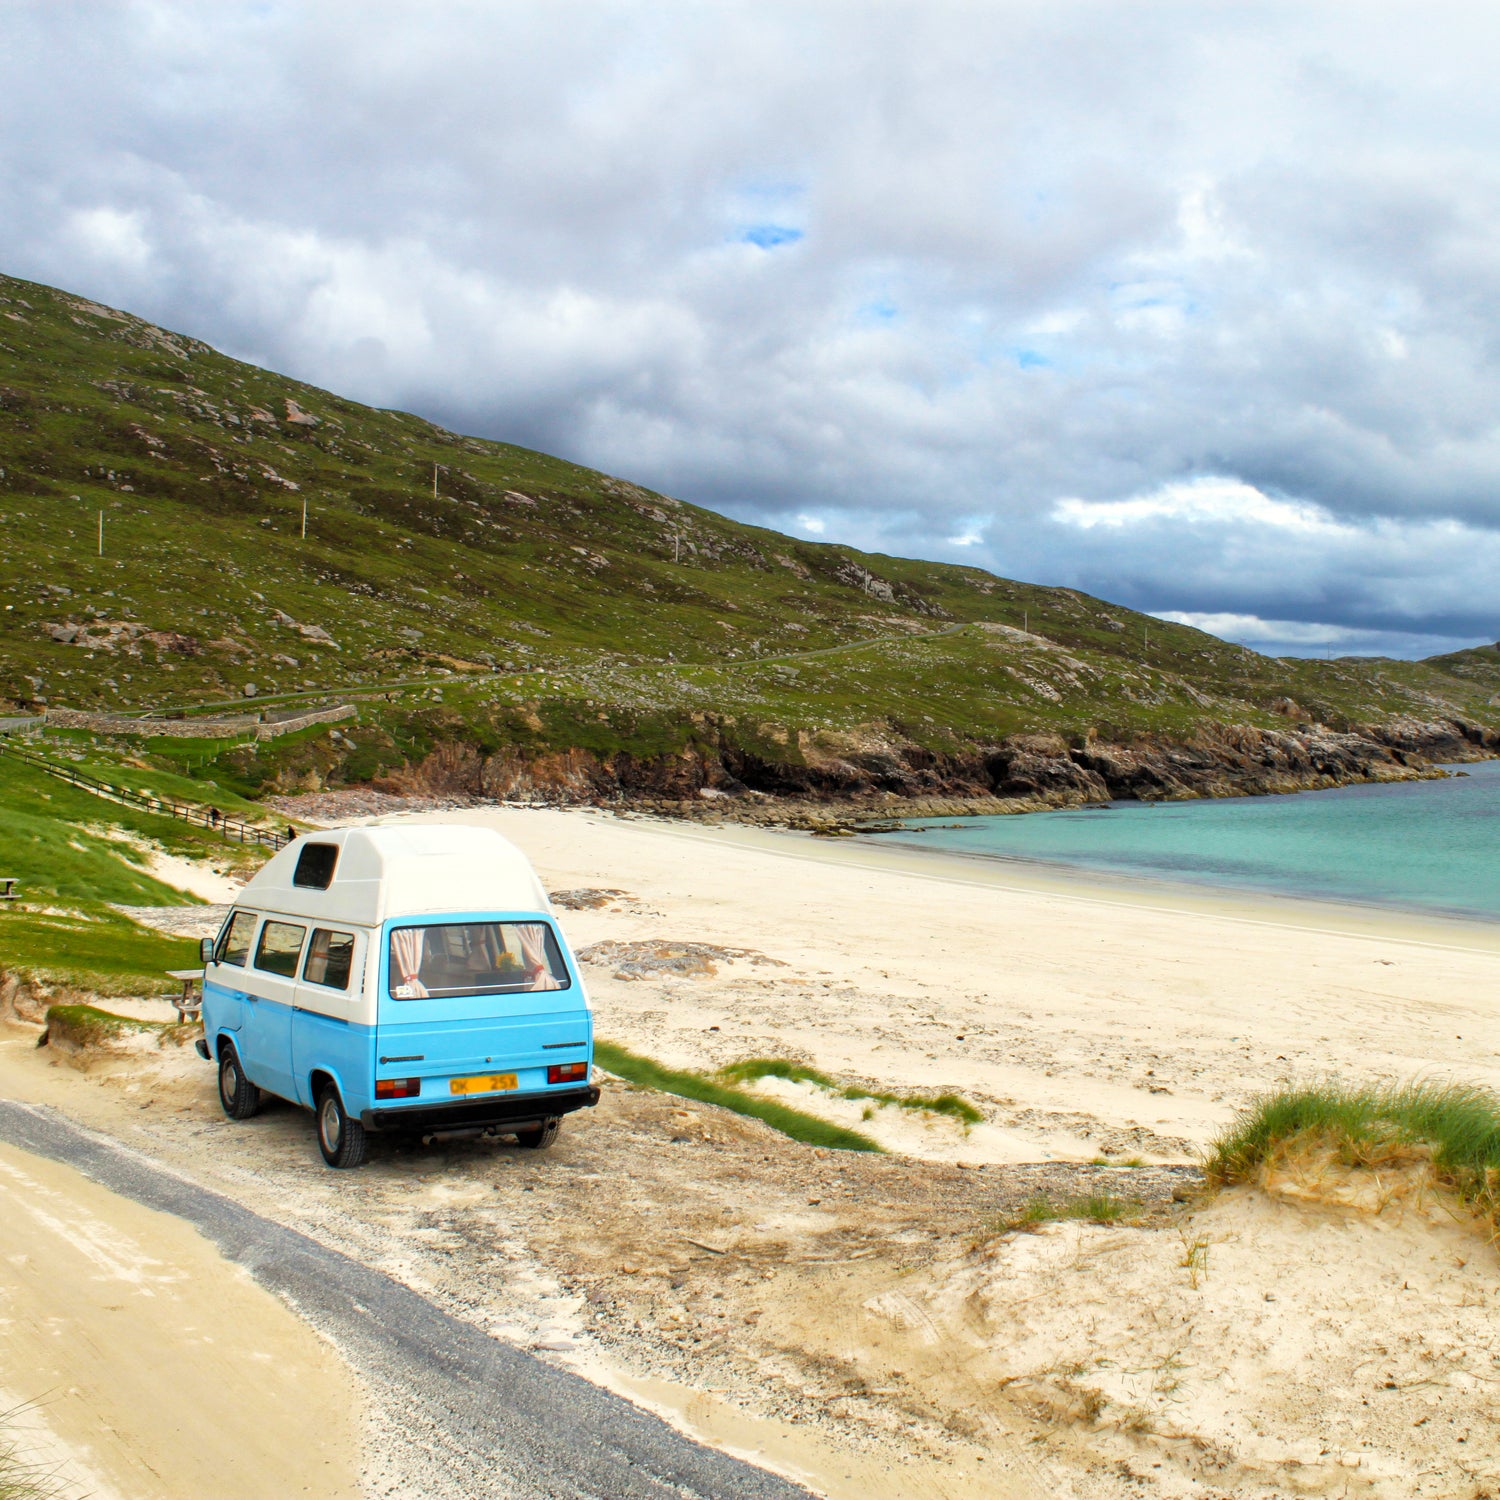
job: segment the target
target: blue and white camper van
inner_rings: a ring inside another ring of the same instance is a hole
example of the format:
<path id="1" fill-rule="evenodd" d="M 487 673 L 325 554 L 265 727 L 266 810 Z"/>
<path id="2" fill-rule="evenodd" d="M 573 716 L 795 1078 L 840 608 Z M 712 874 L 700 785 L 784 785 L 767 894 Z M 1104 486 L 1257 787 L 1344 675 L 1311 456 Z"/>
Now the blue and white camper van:
<path id="1" fill-rule="evenodd" d="M 273 857 L 243 889 L 216 940 L 204 940 L 202 1056 L 217 1063 L 221 1104 L 231 1119 L 249 1118 L 266 1092 L 314 1109 L 321 1152 L 330 1166 L 352 1167 L 364 1160 L 368 1132 L 429 1133 L 482 1130 L 514 1135 L 524 1147 L 550 1146 L 566 1113 L 598 1103 L 599 1091 L 590 1084 L 593 1044 L 592 1013 L 584 986 L 542 887 L 524 854 L 494 830 L 458 825 L 364 826 L 300 837 Z"/>

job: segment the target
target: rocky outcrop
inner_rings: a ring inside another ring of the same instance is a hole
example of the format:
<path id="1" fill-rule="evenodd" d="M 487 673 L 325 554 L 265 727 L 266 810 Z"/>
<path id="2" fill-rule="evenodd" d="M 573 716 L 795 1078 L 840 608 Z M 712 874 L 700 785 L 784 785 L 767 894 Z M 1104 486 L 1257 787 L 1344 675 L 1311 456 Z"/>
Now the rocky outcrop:
<path id="1" fill-rule="evenodd" d="M 1341 731 L 1295 721 L 1275 730 L 1243 725 L 1205 724 L 1183 740 L 1151 735 L 1113 742 L 1092 733 L 1070 741 L 1053 734 L 1022 734 L 970 752 L 942 753 L 881 729 L 786 740 L 781 755 L 747 747 L 721 728 L 675 754 L 641 758 L 623 752 L 602 756 L 583 749 L 528 751 L 512 746 L 488 755 L 465 743 L 443 743 L 419 764 L 375 783 L 385 793 L 568 804 L 628 804 L 669 807 L 703 804 L 728 815 L 766 817 L 771 805 L 826 806 L 891 811 L 920 804 L 945 810 L 1021 811 L 1120 799 L 1158 800 L 1282 793 L 1374 781 L 1406 780 L 1435 775 L 1433 761 L 1471 759 L 1500 752 L 1500 735 L 1446 719 L 1430 723 L 1402 721 Z"/>

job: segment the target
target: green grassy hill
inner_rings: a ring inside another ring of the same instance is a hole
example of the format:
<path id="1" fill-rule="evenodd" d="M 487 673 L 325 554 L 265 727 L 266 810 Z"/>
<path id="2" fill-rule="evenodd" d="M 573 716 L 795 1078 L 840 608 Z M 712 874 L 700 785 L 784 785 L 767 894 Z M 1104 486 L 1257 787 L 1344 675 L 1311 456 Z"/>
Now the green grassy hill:
<path id="1" fill-rule="evenodd" d="M 116 908 L 176 906 L 195 900 L 150 872 L 153 854 L 172 855 L 243 877 L 261 862 L 263 850 L 227 843 L 210 831 L 93 796 L 7 754 L 0 754 L 0 874 L 18 879 L 21 901 L 0 914 L 0 980 L 20 978 L 55 985 L 79 984 L 94 992 L 167 993 L 174 987 L 164 971 L 197 965 L 197 942 L 163 935 L 139 924 Z M 112 784 L 150 787 L 161 795 L 191 795 L 197 788 L 164 776 L 111 765 Z"/>
<path id="2" fill-rule="evenodd" d="M 870 555 L 759 529 L 536 452 L 454 434 L 408 414 L 371 409 L 221 355 L 202 343 L 56 290 L 0 276 L 0 500 L 8 583 L 0 633 L 0 701 L 127 712 L 277 705 L 360 693 L 359 726 L 305 731 L 257 748 L 163 740 L 144 747 L 167 764 L 213 771 L 245 792 L 387 778 L 496 793 L 538 787 L 577 796 L 636 790 L 676 797 L 708 784 L 815 793 L 1095 790 L 1205 790 L 1213 767 L 1239 766 L 1240 785 L 1305 784 L 1398 769 L 1402 756 L 1482 752 L 1500 725 L 1500 651 L 1466 652 L 1425 661 L 1279 661 L 1072 591 L 1015 583 L 975 569 Z M 1361 739 L 1362 749 L 1307 729 L 1314 722 Z"/>

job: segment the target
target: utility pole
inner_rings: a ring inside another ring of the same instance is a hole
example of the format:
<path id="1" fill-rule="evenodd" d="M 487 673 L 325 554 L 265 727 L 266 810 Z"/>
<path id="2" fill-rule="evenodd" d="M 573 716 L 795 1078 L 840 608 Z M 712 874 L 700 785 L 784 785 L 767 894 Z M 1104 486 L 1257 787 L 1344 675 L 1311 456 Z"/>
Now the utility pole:
<path id="1" fill-rule="evenodd" d="M 438 483 L 438 464 L 434 461 L 433 470 L 433 497 L 435 500 L 439 498 Z"/>
<path id="2" fill-rule="evenodd" d="M 674 533 L 674 565 L 680 561 L 680 534 Z"/>
<path id="3" fill-rule="evenodd" d="M 301 537 L 305 540 L 307 532 L 307 500 L 304 495 L 302 503 Z"/>
<path id="4" fill-rule="evenodd" d="M 98 557 L 103 558 L 104 518 L 104 514 L 101 507 L 98 514 Z"/>

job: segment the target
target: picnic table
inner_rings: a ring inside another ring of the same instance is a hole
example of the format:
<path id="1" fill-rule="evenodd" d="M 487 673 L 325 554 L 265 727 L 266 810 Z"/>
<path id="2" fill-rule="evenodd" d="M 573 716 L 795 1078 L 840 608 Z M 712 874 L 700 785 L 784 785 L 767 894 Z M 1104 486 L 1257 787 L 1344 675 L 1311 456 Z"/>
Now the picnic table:
<path id="1" fill-rule="evenodd" d="M 22 899 L 16 888 L 19 882 L 19 877 L 0 877 L 0 900 L 15 901 Z"/>
<path id="2" fill-rule="evenodd" d="M 178 1012 L 179 1023 L 185 1022 L 191 1018 L 196 1018 L 201 1011 L 202 1002 L 201 983 L 204 972 L 203 968 L 166 971 L 168 975 L 182 982 L 182 993 L 180 998 L 173 998 L 171 1002 Z"/>

